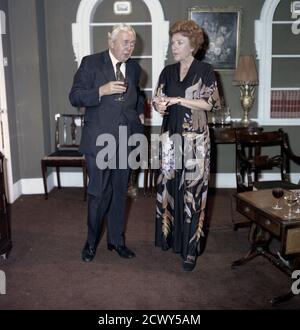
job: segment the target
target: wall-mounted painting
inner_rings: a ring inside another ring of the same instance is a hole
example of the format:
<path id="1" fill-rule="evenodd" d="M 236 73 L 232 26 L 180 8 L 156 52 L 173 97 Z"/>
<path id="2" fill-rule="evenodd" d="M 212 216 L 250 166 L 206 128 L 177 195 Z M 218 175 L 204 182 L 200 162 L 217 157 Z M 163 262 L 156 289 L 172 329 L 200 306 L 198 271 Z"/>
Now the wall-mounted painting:
<path id="1" fill-rule="evenodd" d="M 217 70 L 235 70 L 239 54 L 240 33 L 241 27 L 241 8 L 207 8 L 193 7 L 188 10 L 189 19 L 194 20 L 199 26 L 203 28 L 206 35 L 208 46 L 205 55 L 204 60 L 212 65 Z"/>

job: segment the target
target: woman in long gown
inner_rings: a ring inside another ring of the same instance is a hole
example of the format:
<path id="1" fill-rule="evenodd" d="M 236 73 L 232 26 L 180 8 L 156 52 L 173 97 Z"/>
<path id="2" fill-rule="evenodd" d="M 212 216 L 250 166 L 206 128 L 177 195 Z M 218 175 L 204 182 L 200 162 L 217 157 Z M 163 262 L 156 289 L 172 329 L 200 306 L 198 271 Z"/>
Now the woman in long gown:
<path id="1" fill-rule="evenodd" d="M 180 253 L 183 259 L 183 270 L 190 271 L 194 269 L 200 246 L 200 240 L 203 235 L 203 228 L 207 198 L 210 163 L 210 140 L 207 119 L 207 111 L 218 110 L 220 106 L 219 94 L 213 68 L 207 63 L 198 61 L 193 56 L 203 43 L 203 31 L 193 20 L 185 20 L 174 23 L 170 30 L 170 34 L 172 41 L 172 52 L 176 63 L 165 67 L 159 76 L 158 87 L 159 92 L 154 99 L 154 108 L 163 115 L 162 133 L 161 140 L 162 144 L 161 161 L 157 184 L 156 219 L 156 235 L 155 244 L 165 250 L 172 248 L 175 253 Z M 178 151 L 182 151 L 179 157 L 182 162 L 178 162 Z"/>

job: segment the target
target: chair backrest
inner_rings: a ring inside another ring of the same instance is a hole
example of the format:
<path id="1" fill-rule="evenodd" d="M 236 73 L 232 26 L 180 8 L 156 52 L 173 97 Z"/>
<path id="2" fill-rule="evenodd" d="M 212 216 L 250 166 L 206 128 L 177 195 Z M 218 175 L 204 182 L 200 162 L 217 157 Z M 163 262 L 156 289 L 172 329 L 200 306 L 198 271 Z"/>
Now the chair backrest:
<path id="1" fill-rule="evenodd" d="M 253 190 L 254 183 L 261 180 L 262 171 L 267 170 L 272 170 L 275 168 L 279 168 L 281 181 L 289 181 L 289 159 L 290 153 L 287 135 L 280 128 L 278 131 L 266 132 L 262 131 L 258 132 L 244 132 L 236 131 L 236 171 L 237 189 L 238 191 Z"/>
<path id="2" fill-rule="evenodd" d="M 79 146 L 81 135 L 82 128 L 84 123 L 84 114 L 55 114 L 55 142 L 56 150 L 68 150 L 72 149 L 77 150 Z"/>

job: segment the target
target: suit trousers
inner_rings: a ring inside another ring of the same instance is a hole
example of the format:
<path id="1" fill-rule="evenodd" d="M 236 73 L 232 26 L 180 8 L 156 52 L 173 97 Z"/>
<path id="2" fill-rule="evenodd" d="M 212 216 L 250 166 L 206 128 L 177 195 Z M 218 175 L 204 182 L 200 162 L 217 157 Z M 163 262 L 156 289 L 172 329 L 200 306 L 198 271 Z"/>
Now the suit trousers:
<path id="1" fill-rule="evenodd" d="M 102 225 L 104 217 L 107 216 L 107 242 L 116 245 L 124 245 L 125 217 L 128 185 L 130 170 L 128 169 L 99 169 L 96 164 L 96 158 L 90 155 L 85 155 L 89 179 L 88 194 L 88 219 L 87 223 L 88 227 L 88 231 L 87 240 L 90 246 L 96 247 L 99 242 Z"/>

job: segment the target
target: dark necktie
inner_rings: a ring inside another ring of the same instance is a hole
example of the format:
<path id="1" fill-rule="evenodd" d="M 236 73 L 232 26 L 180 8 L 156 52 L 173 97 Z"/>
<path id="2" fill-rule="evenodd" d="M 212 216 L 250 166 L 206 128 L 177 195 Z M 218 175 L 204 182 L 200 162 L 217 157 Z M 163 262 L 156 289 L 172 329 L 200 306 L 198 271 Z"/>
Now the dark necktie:
<path id="1" fill-rule="evenodd" d="M 121 70 L 120 71 L 120 66 L 121 66 L 123 62 L 117 62 L 116 65 L 116 79 L 119 81 L 125 81 L 125 78 Z"/>

